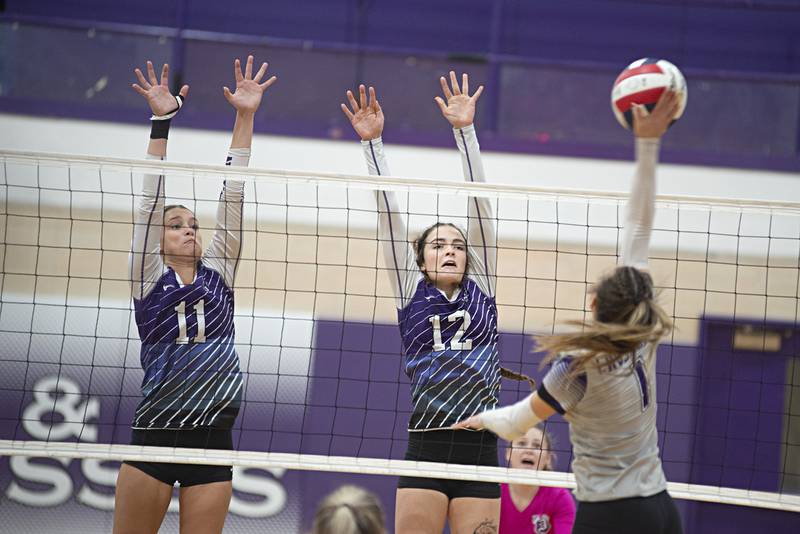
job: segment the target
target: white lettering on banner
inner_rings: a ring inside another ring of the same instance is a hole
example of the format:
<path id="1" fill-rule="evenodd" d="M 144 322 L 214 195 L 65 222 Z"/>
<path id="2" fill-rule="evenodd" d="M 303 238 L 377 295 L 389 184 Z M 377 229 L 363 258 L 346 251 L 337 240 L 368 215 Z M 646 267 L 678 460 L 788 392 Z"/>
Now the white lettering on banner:
<path id="1" fill-rule="evenodd" d="M 77 502 L 97 510 L 114 511 L 114 489 L 119 470 L 117 462 L 89 459 L 76 460 L 86 483 L 77 489 L 68 470 L 74 459 L 54 458 L 43 463 L 42 458 L 11 456 L 9 464 L 13 477 L 5 493 L 10 500 L 24 505 L 38 507 L 54 507 L 66 503 L 74 494 Z M 34 440 L 55 441 L 76 437 L 82 441 L 96 441 L 98 436 L 97 426 L 86 422 L 100 418 L 100 399 L 90 398 L 82 402 L 83 394 L 75 381 L 65 376 L 48 376 L 36 382 L 32 401 L 23 411 L 23 428 Z M 232 514 L 250 518 L 264 518 L 280 514 L 287 505 L 287 491 L 279 480 L 287 470 L 279 468 L 269 469 L 234 467 L 233 486 L 234 491 L 229 509 Z M 43 422 L 42 418 L 51 413 L 61 417 L 59 422 Z M 170 513 L 178 511 L 178 500 L 174 497 L 169 508 Z"/>
<path id="2" fill-rule="evenodd" d="M 26 505 L 40 507 L 48 507 L 57 506 L 66 502 L 71 496 L 73 492 L 73 483 L 68 473 L 56 466 L 37 463 L 40 459 L 29 457 L 12 456 L 9 463 L 12 473 L 21 480 L 49 486 L 43 490 L 31 490 L 19 484 L 14 478 L 6 491 L 6 495 L 9 499 Z M 55 460 L 67 467 L 72 460 L 68 458 L 57 458 Z"/>
<path id="3" fill-rule="evenodd" d="M 233 473 L 234 489 L 241 492 L 262 497 L 257 501 L 238 499 L 235 494 L 230 503 L 230 512 L 240 516 L 253 518 L 266 517 L 278 514 L 286 507 L 287 495 L 285 488 L 277 479 L 281 477 L 286 470 L 279 468 L 275 468 L 267 470 L 274 478 L 267 478 L 257 475 L 258 472 L 264 473 L 265 470 L 234 466 Z"/>
<path id="4" fill-rule="evenodd" d="M 75 437 L 84 441 L 97 441 L 97 427 L 93 425 L 87 425 L 86 421 L 98 418 L 100 413 L 100 403 L 98 399 L 91 398 L 81 403 L 82 394 L 78 385 L 72 380 L 65 376 L 51 376 L 43 378 L 36 382 L 33 389 L 33 402 L 27 406 L 23 412 L 23 427 L 28 434 L 35 439 L 46 441 L 61 441 Z M 62 422 L 42 423 L 42 417 L 51 413 L 56 414 L 62 417 Z"/>
<path id="5" fill-rule="evenodd" d="M 113 463 L 95 459 L 84 459 L 81 463 L 81 470 L 87 481 L 98 486 L 115 487 L 119 469 L 116 462 Z M 98 492 L 90 484 L 86 484 L 81 488 L 76 497 L 78 502 L 97 509 L 110 511 L 114 509 L 114 494 L 106 492 Z M 111 463 L 111 467 L 107 465 Z"/>

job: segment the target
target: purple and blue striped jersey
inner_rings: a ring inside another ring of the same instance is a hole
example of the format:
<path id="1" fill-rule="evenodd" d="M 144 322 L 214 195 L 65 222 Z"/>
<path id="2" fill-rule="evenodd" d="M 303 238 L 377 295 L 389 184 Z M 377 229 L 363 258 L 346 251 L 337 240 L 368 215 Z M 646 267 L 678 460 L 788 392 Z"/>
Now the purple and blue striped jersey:
<path id="1" fill-rule="evenodd" d="M 494 298 L 483 293 L 475 282 L 467 278 L 462 283 L 460 292 L 452 302 L 434 286 L 423 279 L 419 281 L 416 291 L 406 307 L 398 311 L 400 329 L 406 358 L 405 370 L 411 381 L 414 406 L 409 426 L 412 431 L 447 427 L 472 415 L 494 407 L 500 387 L 500 371 L 498 350 L 497 311 Z"/>
<path id="2" fill-rule="evenodd" d="M 467 417 L 495 407 L 501 379 L 497 344 L 497 311 L 495 303 L 496 238 L 489 201 L 485 198 L 470 198 L 467 237 L 468 271 L 455 295 L 450 300 L 437 288 L 425 280 L 417 265 L 404 222 L 392 191 L 377 191 L 379 218 L 379 235 L 397 303 L 399 324 L 405 359 L 405 370 L 411 381 L 413 409 L 409 425 L 410 432 L 446 428 Z M 483 168 L 474 126 L 453 130 L 461 156 L 463 173 L 468 181 L 484 181 Z M 362 142 L 370 174 L 379 175 L 388 173 L 381 139 Z"/>
<path id="3" fill-rule="evenodd" d="M 164 264 L 160 251 L 160 239 L 163 228 L 164 206 L 164 176 L 145 175 L 142 202 L 136 216 L 130 266 L 135 317 L 141 341 L 140 359 L 144 374 L 141 390 L 143 398 L 134 414 L 133 429 L 176 429 L 202 427 L 231 428 L 240 406 L 243 382 L 235 347 L 233 281 L 238 263 L 241 239 L 241 219 L 244 184 L 239 181 L 226 180 L 219 202 L 216 229 L 211 242 L 198 263 L 195 279 L 188 284 L 181 281 L 174 270 Z M 234 159 L 246 160 L 250 153 L 233 155 Z"/>
<path id="4" fill-rule="evenodd" d="M 157 286 L 142 300 L 134 300 L 136 320 L 142 342 L 140 359 L 144 372 L 142 391 L 144 398 L 136 411 L 133 423 L 133 428 L 192 428 L 200 426 L 231 427 L 238 412 L 241 396 L 242 380 L 237 353 L 234 348 L 233 293 L 219 273 L 200 262 L 194 282 L 183 286 L 178 282 L 175 272 L 170 269 L 162 276 Z"/>

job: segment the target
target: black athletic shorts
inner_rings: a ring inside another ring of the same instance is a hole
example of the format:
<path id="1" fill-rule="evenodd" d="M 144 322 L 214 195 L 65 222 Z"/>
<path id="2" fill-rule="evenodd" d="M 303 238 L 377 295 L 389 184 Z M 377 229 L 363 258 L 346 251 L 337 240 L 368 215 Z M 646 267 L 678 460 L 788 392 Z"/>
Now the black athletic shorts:
<path id="1" fill-rule="evenodd" d="M 137 445 L 188 448 L 196 448 L 232 450 L 232 433 L 230 429 L 219 429 L 204 427 L 180 430 L 163 430 L 159 429 L 147 430 L 133 429 L 131 445 Z M 173 486 L 177 481 L 182 488 L 198 485 L 232 480 L 232 466 L 163 463 L 149 462 L 124 462 L 129 465 L 168 485 Z"/>
<path id="2" fill-rule="evenodd" d="M 610 501 L 596 502 L 579 502 L 572 534 L 683 534 L 680 516 L 674 503 L 667 491 L 648 497 L 636 497 Z"/>
<path id="3" fill-rule="evenodd" d="M 423 432 L 409 432 L 408 450 L 405 455 L 405 460 L 462 464 L 469 465 L 498 466 L 497 436 L 486 431 L 450 430 L 436 430 Z M 494 499 L 500 499 L 500 484 L 494 483 L 401 476 L 397 488 L 430 489 L 444 494 L 450 499 L 466 497 Z"/>

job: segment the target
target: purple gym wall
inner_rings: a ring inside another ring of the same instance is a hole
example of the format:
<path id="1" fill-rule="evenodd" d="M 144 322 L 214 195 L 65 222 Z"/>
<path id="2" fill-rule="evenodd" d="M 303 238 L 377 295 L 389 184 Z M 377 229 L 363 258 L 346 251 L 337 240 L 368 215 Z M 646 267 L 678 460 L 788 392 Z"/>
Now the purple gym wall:
<path id="1" fill-rule="evenodd" d="M 141 121 L 144 115 L 139 97 L 129 89 L 132 68 L 149 60 L 171 63 L 174 83 L 190 82 L 194 88 L 180 119 L 183 126 L 228 129 L 232 119 L 218 88 L 229 80 L 231 58 L 251 53 L 269 61 L 281 79 L 256 125 L 264 133 L 334 138 L 352 136 L 338 107 L 345 89 L 363 82 L 376 84 L 387 114 L 387 141 L 431 146 L 449 144 L 450 138 L 440 127 L 432 97 L 439 90 L 437 78 L 451 69 L 470 71 L 474 82 L 488 85 L 478 116 L 484 149 L 530 153 L 611 158 L 629 158 L 628 134 L 617 125 L 609 108 L 610 87 L 618 72 L 632 60 L 645 55 L 669 58 L 683 69 L 689 84 L 689 110 L 665 140 L 664 161 L 800 171 L 800 30 L 800 3 L 788 0 L 705 0 L 701 2 L 608 0 L 563 0 L 556 2 L 457 0 L 439 1 L 338 0 L 299 2 L 124 1 L 111 3 L 98 0 L 26 2 L 11 0 L 0 18 L 0 111 L 121 121 Z"/>
<path id="2" fill-rule="evenodd" d="M 725 319 L 708 319 L 703 323 L 700 346 L 661 345 L 657 363 L 660 443 L 665 471 L 669 480 L 775 492 L 779 491 L 786 395 L 790 394 L 789 363 L 795 361 L 800 331 L 793 325 L 752 325 L 790 331 L 781 353 L 735 352 L 731 346 L 733 323 Z M 236 423 L 235 448 L 246 450 L 388 458 L 403 458 L 410 403 L 408 382 L 403 372 L 397 326 L 315 320 L 309 381 L 303 404 L 288 401 L 299 377 L 288 374 L 246 372 L 245 401 Z M 101 365 L 104 338 L 66 336 L 64 343 L 38 335 L 33 346 L 18 344 L 29 335 L 3 332 L 3 345 L 18 358 L 5 360 L 0 380 L 0 439 L 47 439 L 27 432 L 21 418 L 40 417 L 46 430 L 50 419 L 57 430 L 70 414 L 47 409 L 48 394 L 34 391 L 42 378 L 53 377 L 72 381 L 80 391 L 69 403 L 86 423 L 75 426 L 83 441 L 129 443 L 128 424 L 140 396 L 141 370 L 133 362 L 124 368 Z M 95 503 L 112 497 L 116 463 L 93 466 L 83 461 L 31 460 L 31 464 L 11 469 L 7 457 L 0 462 L 0 521 L 23 528 L 27 515 L 20 499 L 36 509 L 42 525 L 53 524 L 66 517 L 77 524 L 90 518 L 97 527 L 108 523 L 110 514 Z M 308 528 L 315 506 L 325 494 L 346 481 L 366 486 L 380 494 L 392 525 L 395 477 L 290 471 L 278 474 L 252 468 L 236 490 L 237 507 L 248 503 L 263 510 L 273 504 L 276 512 L 268 517 L 247 517 L 233 510 L 227 524 L 232 532 L 255 527 L 280 530 L 295 520 Z M 726 532 L 793 532 L 800 524 L 800 514 L 722 505 L 679 501 L 687 534 L 698 534 L 723 526 Z M 531 337 L 508 333 L 501 335 L 500 353 L 504 365 L 539 379 L 541 354 L 534 353 Z M 567 425 L 559 416 L 548 422 L 558 455 L 557 470 L 568 470 L 571 457 Z M 509 403 L 530 391 L 526 383 L 504 382 L 500 402 Z M 26 498 L 11 498 L 21 487 L 27 489 Z M 87 498 L 87 491 L 102 497 Z"/>

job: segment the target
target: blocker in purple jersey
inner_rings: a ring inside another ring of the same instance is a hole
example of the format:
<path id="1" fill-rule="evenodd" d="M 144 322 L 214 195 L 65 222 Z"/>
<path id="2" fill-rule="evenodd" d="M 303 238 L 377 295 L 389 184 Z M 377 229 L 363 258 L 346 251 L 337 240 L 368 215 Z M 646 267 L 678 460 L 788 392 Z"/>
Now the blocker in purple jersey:
<path id="1" fill-rule="evenodd" d="M 671 90 L 676 92 L 679 100 L 679 106 L 674 120 L 680 118 L 684 111 L 688 95 L 685 79 L 679 69 L 673 64 L 666 60 L 653 58 L 642 58 L 631 63 L 617 78 L 614 83 L 611 95 L 612 109 L 618 122 L 627 129 L 631 128 L 633 119 L 632 110 L 632 104 L 642 104 L 651 112 L 664 90 Z"/>
<path id="2" fill-rule="evenodd" d="M 142 386 L 143 399 L 136 412 L 132 427 L 142 429 L 172 429 L 208 426 L 230 429 L 238 412 L 241 397 L 242 381 L 238 358 L 234 346 L 233 293 L 220 273 L 200 261 L 196 278 L 191 284 L 181 285 L 172 269 L 167 270 L 153 289 L 143 300 L 134 300 L 137 324 L 142 341 L 141 362 L 145 374 Z"/>
<path id="3" fill-rule="evenodd" d="M 458 296 L 452 301 L 426 280 L 421 279 L 413 296 L 406 307 L 398 311 L 400 329 L 406 358 L 405 370 L 412 383 L 412 399 L 414 406 L 409 426 L 409 430 L 423 430 L 445 428 L 471 415 L 493 408 L 496 404 L 501 379 L 498 352 L 497 311 L 494 297 L 485 294 L 473 280 L 465 278 Z"/>

